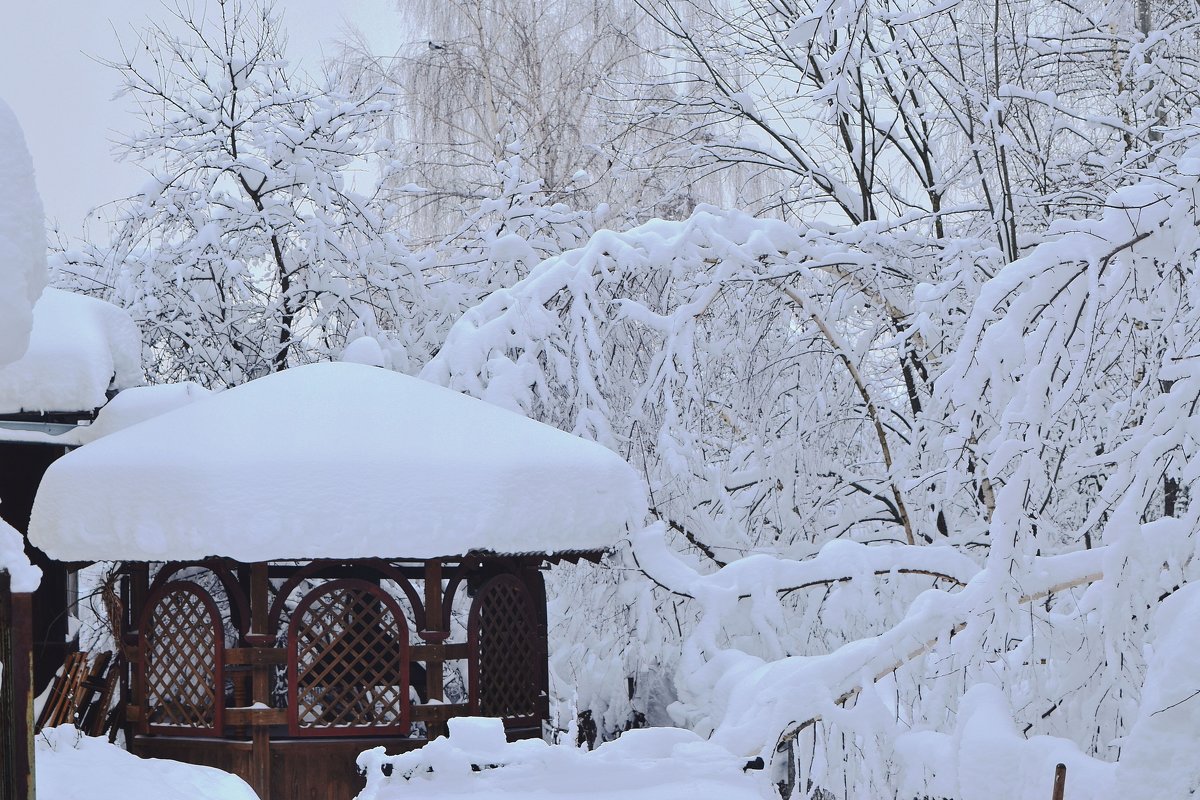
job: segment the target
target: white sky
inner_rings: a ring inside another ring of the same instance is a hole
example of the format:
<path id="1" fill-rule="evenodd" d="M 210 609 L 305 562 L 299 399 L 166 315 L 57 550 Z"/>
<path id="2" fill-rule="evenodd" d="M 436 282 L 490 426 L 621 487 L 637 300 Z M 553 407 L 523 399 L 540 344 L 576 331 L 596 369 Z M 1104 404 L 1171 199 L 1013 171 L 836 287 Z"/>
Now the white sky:
<path id="1" fill-rule="evenodd" d="M 135 32 L 147 19 L 167 20 L 174 0 L 147 0 L 0 0 L 0 94 L 14 110 L 23 127 L 37 172 L 37 181 L 49 224 L 57 224 L 66 234 L 77 235 L 90 208 L 134 193 L 145 182 L 144 174 L 134 165 L 117 163 L 111 152 L 115 131 L 132 131 L 133 124 L 121 102 L 111 99 L 118 86 L 118 73 L 93 61 L 91 57 L 114 59 L 120 52 L 116 37 L 132 42 Z M 325 48 L 353 26 L 365 31 L 374 52 L 393 53 L 407 37 L 403 36 L 394 0 L 277 0 L 276 10 L 282 12 L 289 39 L 289 56 L 315 69 Z M 195 5 L 202 8 L 205 0 L 195 0 Z"/>

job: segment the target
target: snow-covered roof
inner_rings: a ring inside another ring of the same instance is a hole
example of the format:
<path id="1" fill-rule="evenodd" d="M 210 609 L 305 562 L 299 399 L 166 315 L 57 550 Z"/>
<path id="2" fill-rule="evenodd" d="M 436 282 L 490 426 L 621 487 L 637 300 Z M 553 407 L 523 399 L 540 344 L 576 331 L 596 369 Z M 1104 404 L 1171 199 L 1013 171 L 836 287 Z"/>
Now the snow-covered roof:
<path id="1" fill-rule="evenodd" d="M 20 359 L 0 367 L 0 414 L 59 411 L 87 411 L 105 405 L 107 391 L 139 385 L 143 382 L 140 335 L 133 321 L 124 311 L 104 301 L 63 291 L 46 288 L 33 308 L 33 326 L 28 348 Z"/>
<path id="2" fill-rule="evenodd" d="M 211 396 L 212 391 L 194 382 L 181 382 L 137 387 L 125 389 L 105 404 L 91 424 L 77 427 L 63 444 L 79 445 L 88 443 L 149 419 Z M 0 439 L 5 438 L 0 431 Z"/>
<path id="3" fill-rule="evenodd" d="M 78 424 L 42 425 L 36 422 L 22 423 L 0 420 L 0 442 L 11 442 L 76 447 L 211 395 L 212 391 L 193 382 L 181 382 L 136 387 L 125 389 L 111 399 L 97 412 L 94 420 L 82 419 Z"/>
<path id="4" fill-rule="evenodd" d="M 383 557 L 428 558 L 482 552 L 508 553 L 586 551 L 609 548 L 647 513 L 641 479 L 623 460 L 606 448 L 434 384 L 378 368 L 346 363 L 327 363 L 299 367 L 258 379 L 106 436 L 57 460 L 44 476 L 33 510 L 29 538 L 52 557 L 64 560 L 181 560 L 223 555 L 247 562 L 267 560 Z"/>

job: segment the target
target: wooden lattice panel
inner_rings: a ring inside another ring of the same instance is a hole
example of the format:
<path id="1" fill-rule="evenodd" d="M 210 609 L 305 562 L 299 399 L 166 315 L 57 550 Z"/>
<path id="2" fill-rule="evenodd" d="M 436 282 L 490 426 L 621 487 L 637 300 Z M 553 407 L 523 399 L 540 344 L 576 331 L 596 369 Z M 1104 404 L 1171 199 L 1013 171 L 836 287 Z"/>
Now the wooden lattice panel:
<path id="1" fill-rule="evenodd" d="M 211 597 L 199 586 L 190 582 L 172 582 L 164 586 L 143 623 L 142 638 L 145 650 L 142 666 L 146 700 L 144 723 L 147 730 L 162 733 L 192 733 L 200 731 L 220 731 L 223 706 L 223 664 L 224 638 L 218 611 Z"/>
<path id="2" fill-rule="evenodd" d="M 485 716 L 508 718 L 535 718 L 540 716 L 539 685 L 540 666 L 533 606 L 528 590 L 518 578 L 512 575 L 500 575 L 487 582 L 479 591 L 472 606 L 469 619 L 469 633 L 474 660 L 472 664 L 472 693 L 475 699 L 475 713 Z"/>
<path id="3" fill-rule="evenodd" d="M 347 578 L 326 583 L 309 593 L 298 605 L 289 624 L 288 706 L 291 732 L 295 735 L 328 736 L 369 733 L 408 734 L 409 710 L 408 625 L 397 601 L 373 583 Z"/>

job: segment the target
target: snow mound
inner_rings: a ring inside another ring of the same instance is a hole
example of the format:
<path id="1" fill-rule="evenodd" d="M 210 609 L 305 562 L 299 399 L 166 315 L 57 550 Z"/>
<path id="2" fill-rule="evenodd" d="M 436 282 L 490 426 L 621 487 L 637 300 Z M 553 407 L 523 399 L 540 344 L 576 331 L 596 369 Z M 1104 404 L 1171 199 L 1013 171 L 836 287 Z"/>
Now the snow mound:
<path id="1" fill-rule="evenodd" d="M 349 363 L 354 363 L 377 367 L 385 367 L 385 358 L 382 348 L 377 340 L 370 336 L 363 336 L 350 342 L 344 349 L 340 360 Z"/>
<path id="2" fill-rule="evenodd" d="M 27 350 L 21 358 L 0 368 L 0 413 L 67 411 L 87 411 L 105 405 L 109 388 L 122 389 L 143 383 L 140 335 L 130 316 L 115 306 L 97 299 L 53 289 L 46 289 L 34 307 L 32 332 Z"/>
<path id="3" fill-rule="evenodd" d="M 683 729 L 661 728 L 633 730 L 591 752 L 564 745 L 549 745 L 538 739 L 506 743 L 501 719 L 461 718 L 449 721 L 450 738 L 440 737 L 419 750 L 388 757 L 381 746 L 359 756 L 359 766 L 367 775 L 367 785 L 357 800 L 398 800 L 409 797 L 456 797 L 517 798 L 537 800 L 568 796 L 581 800 L 644 800 L 691 800 L 720 797 L 724 800 L 761 800 L 776 797 L 762 773 L 742 773 L 745 761 Z"/>
<path id="4" fill-rule="evenodd" d="M 1153 623 L 1153 637 L 1148 667 L 1137 717 L 1124 744 L 1116 770 L 1114 797 L 1123 800 L 1151 800 L 1158 798 L 1192 796 L 1200 783 L 1200 764 L 1196 757 L 1200 736 L 1200 694 L 1197 690 L 1195 677 L 1200 669 L 1200 651 L 1195 644 L 1196 629 L 1200 622 L 1200 585 L 1192 582 L 1164 601 Z"/>
<path id="5" fill-rule="evenodd" d="M 41 570 L 30 563 L 24 551 L 23 539 L 19 532 L 0 519 L 0 572 L 9 572 L 11 592 L 20 593 L 32 593 L 40 583 Z"/>
<path id="6" fill-rule="evenodd" d="M 19 123 L 10 108 L 0 99 L 0 187 L 4 187 L 0 194 L 0 365 L 16 360 L 25 352 L 32 322 L 30 308 L 44 287 L 46 279 L 46 246 L 42 205 L 36 189 L 33 166 Z"/>
<path id="7" fill-rule="evenodd" d="M 130 388 L 122 391 L 108 402 L 98 413 L 94 422 L 90 425 L 77 428 L 71 444 L 85 444 L 123 429 L 213 395 L 210 390 L 192 381 Z"/>
<path id="8" fill-rule="evenodd" d="M 30 539 L 52 557 L 67 560 L 181 560 L 223 555 L 245 561 L 292 559 L 387 557 L 429 558 L 478 552 L 519 553 L 606 549 L 646 516 L 645 490 L 633 469 L 606 448 L 458 393 L 408 376 L 357 364 L 327 363 L 302 366 L 256 380 L 89 443 L 52 464 L 41 484 L 30 525 Z"/>
<path id="9" fill-rule="evenodd" d="M 84 736 L 71 725 L 43 729 L 36 739 L 36 791 L 38 797 L 53 800 L 258 800 L 257 795 L 241 778 L 213 768 L 160 759 L 141 759 L 102 739 Z"/>
<path id="10" fill-rule="evenodd" d="M 1072 741 L 1060 737 L 1036 736 L 1026 739 L 1019 730 L 1005 697 L 997 687 L 977 683 L 964 695 L 953 733 L 946 734 L 928 730 L 902 734 L 895 748 L 901 765 L 899 796 L 955 797 L 964 800 L 990 800 L 1001 797 L 1016 800 L 1041 800 L 1050 797 L 1056 764 L 1067 765 L 1067 797 L 1106 798 L 1113 779 L 1115 765 L 1089 757 Z"/>

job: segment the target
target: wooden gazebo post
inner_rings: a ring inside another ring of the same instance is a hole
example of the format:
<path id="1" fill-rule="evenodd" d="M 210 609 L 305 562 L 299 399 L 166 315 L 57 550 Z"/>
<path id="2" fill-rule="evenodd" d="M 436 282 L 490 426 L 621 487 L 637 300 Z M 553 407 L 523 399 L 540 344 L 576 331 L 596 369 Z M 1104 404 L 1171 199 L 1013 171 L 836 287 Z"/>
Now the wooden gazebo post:
<path id="1" fill-rule="evenodd" d="M 426 659 L 426 690 L 429 701 L 444 701 L 444 643 L 449 636 L 449 631 L 442 630 L 442 567 L 440 559 L 430 559 L 425 561 L 424 570 L 424 594 L 426 629 L 418 632 L 425 645 Z M 426 724 L 429 739 L 446 733 L 446 723 L 442 721 L 431 721 Z"/>
<path id="2" fill-rule="evenodd" d="M 4 666 L 0 681 L 0 800 L 35 800 L 33 743 L 32 624 L 32 594 L 11 593 L 9 574 L 0 569 L 0 663 Z"/>
<path id="3" fill-rule="evenodd" d="M 249 642 L 254 648 L 269 645 L 269 584 L 268 563 L 259 561 L 251 566 L 251 585 L 250 598 L 251 614 Z M 270 733 L 267 725 L 255 724 L 251 726 L 252 743 L 250 784 L 260 798 L 270 798 Z M 252 702 L 270 706 L 270 666 L 261 659 L 254 659 L 252 666 Z"/>

